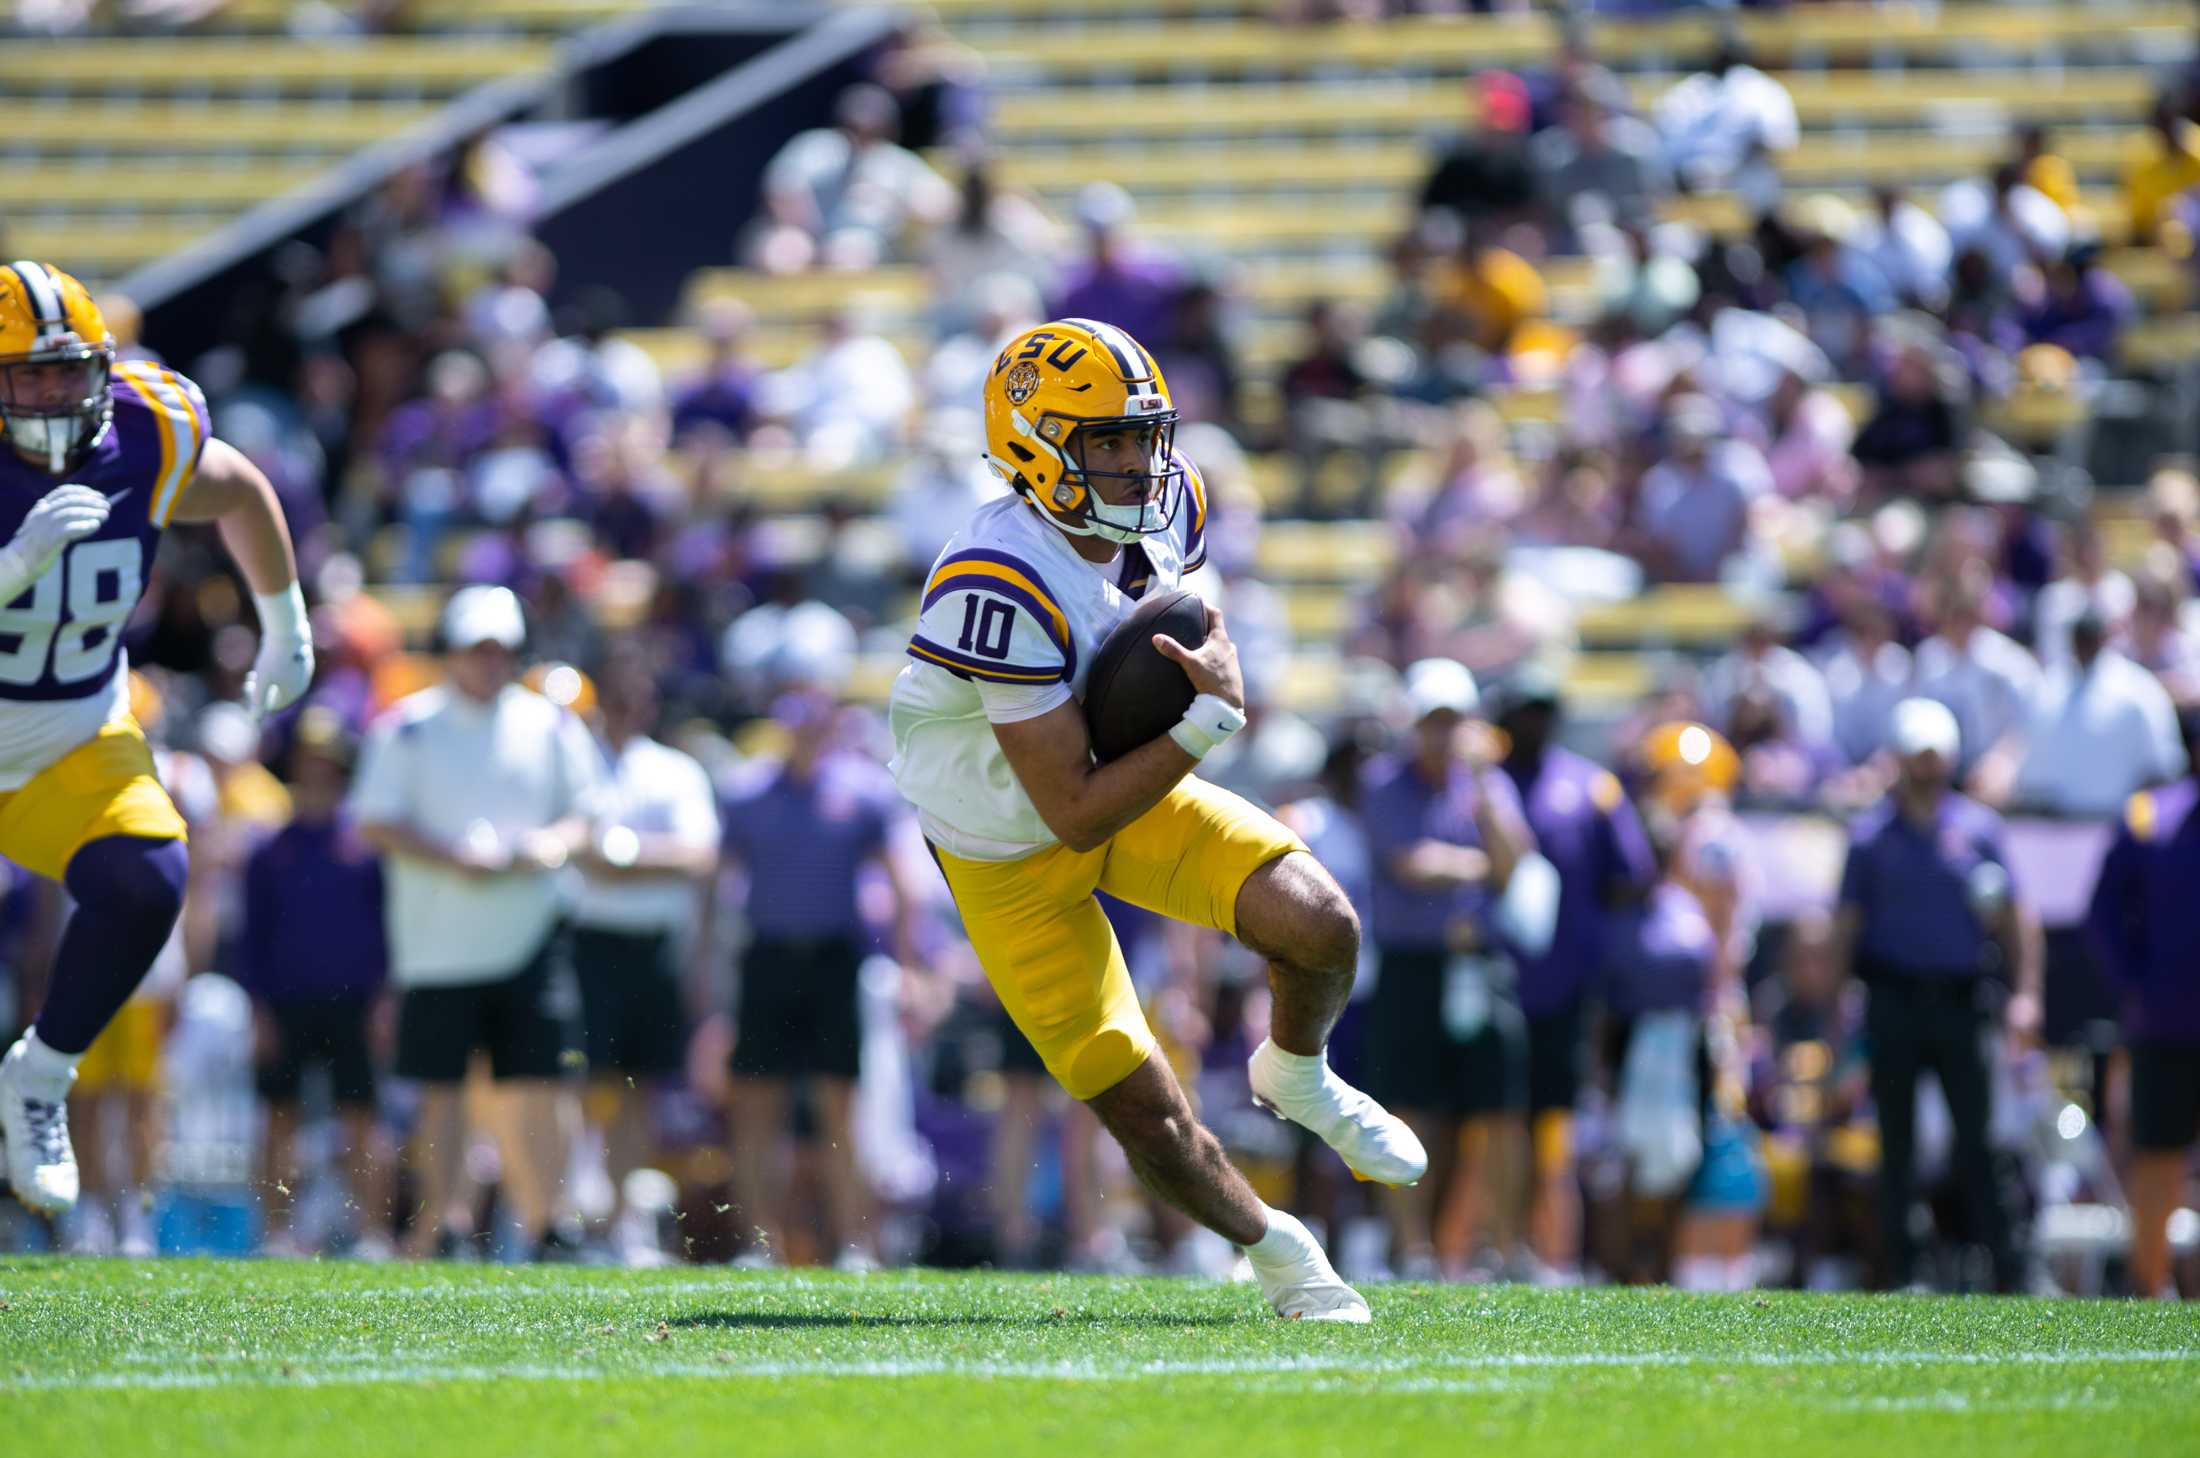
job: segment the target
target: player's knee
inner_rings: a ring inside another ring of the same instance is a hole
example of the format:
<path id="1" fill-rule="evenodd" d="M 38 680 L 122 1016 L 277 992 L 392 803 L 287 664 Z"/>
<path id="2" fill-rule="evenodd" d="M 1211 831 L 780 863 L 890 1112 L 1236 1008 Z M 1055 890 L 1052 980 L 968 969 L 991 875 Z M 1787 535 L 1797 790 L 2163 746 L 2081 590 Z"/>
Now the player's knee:
<path id="1" fill-rule="evenodd" d="M 122 918 L 164 931 L 173 926 L 182 908 L 189 859 L 184 842 L 117 835 L 89 842 L 72 857 L 65 876 L 70 892 L 81 906 L 98 909 L 100 916 Z"/>

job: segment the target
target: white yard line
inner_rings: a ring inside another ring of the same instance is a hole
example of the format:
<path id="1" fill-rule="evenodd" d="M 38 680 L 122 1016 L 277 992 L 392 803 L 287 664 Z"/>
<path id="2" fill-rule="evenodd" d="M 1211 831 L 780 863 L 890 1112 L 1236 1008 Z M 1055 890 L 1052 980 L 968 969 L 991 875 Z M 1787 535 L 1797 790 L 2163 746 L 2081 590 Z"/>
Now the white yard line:
<path id="1" fill-rule="evenodd" d="M 208 1358 L 228 1370 L 128 1371 L 0 1376 L 0 1392 L 366 1385 L 515 1381 L 573 1383 L 659 1377 L 734 1381 L 822 1379 L 918 1379 L 1035 1380 L 1110 1383 L 1218 1376 L 1281 1377 L 1311 1374 L 1393 1380 L 1324 1382 L 1326 1388 L 1388 1392 L 1436 1389 L 1446 1372 L 1523 1372 L 1598 1369 L 1717 1368 L 1736 1369 L 1931 1367 L 2052 1367 L 2089 1364 L 2200 1364 L 2200 1348 L 2157 1350 L 2053 1350 L 1998 1353 L 1952 1353 L 1883 1351 L 1766 1353 L 1500 1353 L 1404 1359 L 1313 1357 L 1137 1361 L 1114 1365 L 974 1360 L 743 1362 L 734 1356 L 723 1360 L 490 1365 L 425 1361 L 381 1362 L 368 1355 L 347 1358 L 250 1356 Z M 1962 1397 L 1983 1409 L 2008 1406 L 2000 1398 Z M 165 1358 L 179 1367 L 200 1360 L 178 1352 Z M 264 1363 L 259 1370 L 235 1370 L 238 1362 Z M 1930 1396 L 1914 1400 L 1923 1407 L 1938 1399 Z"/>

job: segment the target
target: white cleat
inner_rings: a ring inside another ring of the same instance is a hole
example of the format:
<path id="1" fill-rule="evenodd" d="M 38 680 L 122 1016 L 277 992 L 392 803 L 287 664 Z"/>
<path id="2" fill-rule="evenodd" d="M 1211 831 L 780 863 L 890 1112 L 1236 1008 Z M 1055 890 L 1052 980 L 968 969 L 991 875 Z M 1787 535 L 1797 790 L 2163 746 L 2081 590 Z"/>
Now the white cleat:
<path id="1" fill-rule="evenodd" d="M 1292 1249 L 1279 1260 L 1270 1262 L 1254 1259 L 1249 1248 L 1245 1253 L 1265 1298 L 1279 1315 L 1288 1319 L 1365 1324 L 1371 1321 L 1370 1307 L 1362 1296 L 1338 1276 L 1318 1243 L 1296 1221 L 1277 1213 L 1278 1222 L 1288 1219 L 1297 1236 Z"/>
<path id="2" fill-rule="evenodd" d="M 1307 1128 L 1337 1152 L 1357 1179 L 1394 1186 L 1411 1186 L 1426 1173 L 1428 1157 L 1420 1139 L 1407 1124 L 1321 1064 L 1321 1081 L 1310 1089 L 1288 1090 L 1272 1044 L 1265 1039 L 1249 1060 L 1248 1075 L 1255 1102 L 1278 1116 Z"/>
<path id="3" fill-rule="evenodd" d="M 79 1174 L 68 1132 L 66 1113 L 67 1084 L 55 1089 L 28 1088 L 23 1062 L 24 1046 L 19 1040 L 0 1061 L 0 1147 L 4 1147 L 7 1178 L 19 1203 L 36 1212 L 51 1216 L 65 1215 L 75 1207 L 79 1194 Z"/>

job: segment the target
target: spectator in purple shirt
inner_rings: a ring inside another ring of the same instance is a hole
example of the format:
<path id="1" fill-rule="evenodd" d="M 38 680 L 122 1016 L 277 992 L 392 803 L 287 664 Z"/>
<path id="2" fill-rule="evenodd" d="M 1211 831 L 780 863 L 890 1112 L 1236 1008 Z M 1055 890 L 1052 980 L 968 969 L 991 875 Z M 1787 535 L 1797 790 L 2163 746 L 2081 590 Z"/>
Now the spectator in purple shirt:
<path id="1" fill-rule="evenodd" d="M 1916 1255 L 1908 1221 L 1915 1182 L 1915 1111 L 1919 1073 L 1934 1070 L 1946 1099 L 1953 1128 L 1955 1177 L 1969 1207 L 1972 1233 L 1991 1251 L 1997 1287 L 2013 1289 L 2021 1275 L 1988 1144 L 1991 1109 L 1990 1051 L 1993 1001 L 1987 971 L 1998 947 L 2014 964 L 2015 993 L 2006 1003 L 2009 1032 L 2029 1038 L 2039 1028 L 2039 928 L 2011 885 L 2000 817 L 1950 788 L 1961 745 L 1956 716 L 1937 701 L 1913 697 L 1895 706 L 1889 738 L 1900 776 L 1885 802 L 1855 822 L 1841 881 L 1836 926 L 1838 954 L 1867 984 L 1872 1089 L 1882 1133 L 1881 1226 L 1888 1284 L 1897 1290 L 1911 1283 Z"/>
<path id="2" fill-rule="evenodd" d="M 701 372 L 676 387 L 672 408 L 672 437 L 674 445 L 685 445 L 704 432 L 718 433 L 736 444 L 745 442 L 757 423 L 756 395 L 758 371 L 745 354 L 745 342 L 753 312 L 738 299 L 722 299 L 704 306 L 698 319 L 698 331 L 710 352 Z"/>
<path id="3" fill-rule="evenodd" d="M 1525 1020 L 1527 1064 L 1526 1087 L 1534 1176 L 1527 1212 L 1527 1235 L 1531 1250 L 1544 1266 L 1562 1272 L 1579 1272 L 1581 1219 L 1571 1135 L 1584 1049 L 1583 1003 L 1604 956 L 1609 908 L 1637 900 L 1656 875 L 1641 823 L 1614 774 L 1554 742 L 1564 707 L 1557 677 L 1537 664 L 1517 671 L 1506 686 L 1497 721 L 1510 742 L 1503 768 L 1517 789 L 1537 847 L 1557 870 L 1560 888 L 1555 931 L 1547 952 L 1519 958 L 1519 997 Z"/>
<path id="4" fill-rule="evenodd" d="M 1462 1133 L 1471 1127 L 1480 1151 L 1517 1130 L 1523 1097 L 1519 1013 L 1510 1000 L 1516 965 L 1499 907 L 1531 842 L 1513 782 L 1491 766 L 1486 727 L 1468 719 L 1479 703 L 1472 675 L 1456 661 L 1426 658 L 1407 670 L 1406 695 L 1415 723 L 1406 749 L 1368 765 L 1359 808 L 1374 865 L 1371 930 L 1378 952 L 1378 981 L 1368 1008 L 1364 1071 L 1374 1095 L 1408 1122 L 1433 1156 L 1429 1177 L 1416 1186 L 1387 1192 L 1395 1261 L 1407 1279 L 1435 1277 L 1434 1218 L 1455 1175 L 1472 1199 L 1480 1199 L 1484 1160 L 1461 1158 Z"/>
<path id="5" fill-rule="evenodd" d="M 2087 920 L 2101 966 L 2124 996 L 2124 1029 L 2130 1056 L 2130 1137 L 2134 1153 L 2128 1186 L 2133 1222 L 2131 1285 L 2136 1296 L 2173 1295 L 2167 1229 L 2185 1191 L 2188 1158 L 2200 1137 L 2200 904 L 2193 892 L 2200 884 L 2200 768 L 2180 780 L 2134 796 L 2099 872 Z M 2200 715 L 2188 711 L 2181 724 L 2191 763 L 2200 767 Z"/>
<path id="6" fill-rule="evenodd" d="M 789 742 L 785 758 L 754 767 L 728 797 L 722 813 L 727 858 L 744 872 L 750 942 L 741 967 L 736 1040 L 731 1060 L 735 1199 L 743 1226 L 768 1232 L 767 1253 L 783 1252 L 788 1209 L 765 1192 L 784 1189 L 776 1152 L 787 1125 L 790 1083 L 808 1079 L 813 1090 L 824 1208 L 838 1264 L 868 1270 L 876 1265 L 866 1200 L 853 1155 L 853 1101 L 861 1060 L 857 978 L 868 951 L 857 889 L 868 867 L 883 869 L 895 899 L 897 952 L 908 961 L 914 899 L 888 846 L 901 801 L 879 766 L 836 748 L 837 707 L 823 695 L 805 692 L 785 695 L 772 709 Z"/>
<path id="7" fill-rule="evenodd" d="M 1079 194 L 1075 212 L 1087 235 L 1087 259 L 1071 268 L 1049 311 L 1054 317 L 1087 318 L 1117 326 L 1138 339 L 1161 340 L 1173 337 L 1173 310 L 1185 284 L 1182 271 L 1172 260 L 1138 246 L 1126 233 L 1136 208 L 1128 194 L 1113 183 L 1088 184 Z"/>
<path id="8" fill-rule="evenodd" d="M 311 1066 L 326 1068 L 346 1139 L 345 1177 L 352 1206 L 361 1214 L 358 1249 L 388 1255 L 389 1161 L 375 1131 L 375 1064 L 369 1030 L 388 969 L 380 858 L 339 814 L 356 748 L 333 712 L 310 707 L 299 716 L 290 762 L 293 819 L 251 852 L 245 864 L 238 964 L 240 979 L 255 999 L 260 1091 L 268 1106 L 261 1181 L 270 1251 L 290 1248 L 288 1194 L 300 1181 L 295 1148 L 304 1075 Z"/>
<path id="9" fill-rule="evenodd" d="M 2024 306 L 2019 319 L 2027 344 L 2055 344 L 2081 360 L 2089 359 L 2105 366 L 2112 360 L 2119 332 L 2135 311 L 2132 296 L 2119 279 L 2098 264 L 2096 248 L 2082 245 L 2043 269 L 2037 292 Z"/>

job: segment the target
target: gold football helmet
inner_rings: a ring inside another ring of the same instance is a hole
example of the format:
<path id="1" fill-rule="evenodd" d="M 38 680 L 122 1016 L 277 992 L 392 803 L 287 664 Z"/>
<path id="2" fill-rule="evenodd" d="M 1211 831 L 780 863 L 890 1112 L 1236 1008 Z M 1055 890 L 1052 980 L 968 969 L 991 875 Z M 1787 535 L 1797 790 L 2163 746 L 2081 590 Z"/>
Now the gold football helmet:
<path id="1" fill-rule="evenodd" d="M 22 455 L 59 477 L 74 467 L 99 441 L 110 426 L 112 403 L 110 381 L 116 346 L 97 305 L 79 280 L 58 269 L 26 260 L 0 266 L 0 434 Z"/>
<path id="2" fill-rule="evenodd" d="M 1184 468 L 1172 449 L 1178 415 L 1154 357 L 1122 329 L 1090 319 L 1062 319 L 1031 328 L 1016 336 L 998 356 L 984 388 L 988 461 L 993 470 L 1068 532 L 1129 544 L 1169 528 L 1181 496 Z M 1086 444 L 1101 434 L 1136 431 L 1147 465 L 1140 471 L 1100 470 L 1086 461 Z M 1124 482 L 1138 494 L 1122 504 L 1109 504 L 1094 487 L 1103 482 Z"/>

